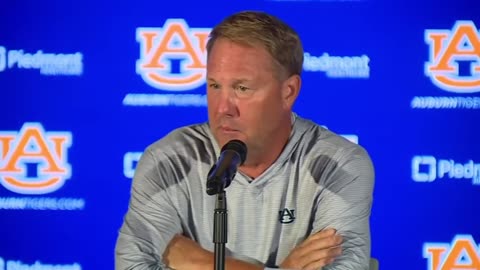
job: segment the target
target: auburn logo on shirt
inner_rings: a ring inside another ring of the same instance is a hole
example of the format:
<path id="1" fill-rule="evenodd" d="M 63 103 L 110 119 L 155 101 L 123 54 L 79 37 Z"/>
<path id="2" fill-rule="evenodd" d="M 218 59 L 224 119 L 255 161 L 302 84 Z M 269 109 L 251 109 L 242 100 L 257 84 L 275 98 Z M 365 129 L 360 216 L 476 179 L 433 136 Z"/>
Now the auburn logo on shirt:
<path id="1" fill-rule="evenodd" d="M 429 59 L 425 67 L 425 72 L 426 76 L 430 77 L 434 84 L 443 89 L 448 91 L 462 93 L 472 93 L 480 91 L 480 35 L 478 30 L 472 21 L 457 21 L 452 30 L 442 29 L 429 29 L 425 31 L 425 42 L 430 46 Z"/>
<path id="2" fill-rule="evenodd" d="M 0 183 L 6 188 L 14 192 L 24 194 L 43 194 L 52 192 L 62 187 L 66 179 L 70 178 L 71 174 L 71 168 L 67 161 L 67 149 L 71 144 L 71 138 L 72 136 L 70 132 L 45 132 L 40 123 L 25 123 L 19 132 L 13 131 L 0 131 Z"/>
<path id="3" fill-rule="evenodd" d="M 164 90 L 179 91 L 190 90 L 198 87 L 205 83 L 206 73 L 206 45 L 211 28 L 190 28 L 187 24 L 184 19 L 168 19 L 162 28 L 137 28 L 136 38 L 140 45 L 140 58 L 137 62 L 136 68 L 137 72 L 147 83 L 153 87 Z"/>
<path id="4" fill-rule="evenodd" d="M 279 211 L 279 219 L 280 223 L 284 224 L 288 224 L 294 222 L 295 218 L 295 210 L 293 209 L 283 208 L 283 209 Z"/>
<path id="5" fill-rule="evenodd" d="M 480 269 L 480 247 L 475 242 L 471 235 L 457 235 L 451 243 L 428 243 L 424 244 L 424 249 L 423 253 L 424 257 L 428 259 L 428 270 L 444 270 L 467 269 Z"/>

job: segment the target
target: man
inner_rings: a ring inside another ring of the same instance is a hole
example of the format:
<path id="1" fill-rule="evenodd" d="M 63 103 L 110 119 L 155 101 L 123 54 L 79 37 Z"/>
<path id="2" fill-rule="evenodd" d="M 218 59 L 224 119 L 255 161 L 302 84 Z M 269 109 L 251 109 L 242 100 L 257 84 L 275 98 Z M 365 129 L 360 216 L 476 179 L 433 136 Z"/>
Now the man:
<path id="1" fill-rule="evenodd" d="M 367 153 L 360 147 L 307 120 L 301 118 L 292 112 L 292 107 L 300 89 L 303 51 L 298 35 L 288 26 L 273 16 L 260 12 L 240 12 L 227 18 L 212 30 L 207 46 L 207 94 L 209 122 L 177 129 L 146 149 L 137 167 L 132 188 L 130 206 L 121 229 L 116 248 L 116 269 L 214 269 L 213 218 L 216 197 L 206 195 L 206 180 L 209 170 L 217 160 L 221 147 L 234 138 L 247 144 L 247 158 L 230 185 L 225 191 L 228 203 L 228 233 L 226 269 L 260 269 L 272 267 L 290 269 L 367 269 L 370 255 L 370 238 L 369 219 L 372 200 L 373 180 L 373 167 Z"/>

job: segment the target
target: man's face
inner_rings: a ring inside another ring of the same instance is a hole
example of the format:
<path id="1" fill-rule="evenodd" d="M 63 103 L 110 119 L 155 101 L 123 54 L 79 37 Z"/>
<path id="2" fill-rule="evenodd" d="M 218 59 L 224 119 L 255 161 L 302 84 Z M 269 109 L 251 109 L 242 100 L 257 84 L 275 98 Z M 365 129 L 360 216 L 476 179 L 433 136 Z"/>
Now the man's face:
<path id="1" fill-rule="evenodd" d="M 291 102 L 285 98 L 285 93 L 289 91 L 288 86 L 280 80 L 272 58 L 268 52 L 261 46 L 248 46 L 221 39 L 216 40 L 208 56 L 207 65 L 207 92 L 208 110 L 210 127 L 220 147 L 233 139 L 238 139 L 246 143 L 249 151 L 262 151 L 266 147 L 271 146 L 271 142 L 276 142 L 280 136 L 285 136 L 285 125 L 290 125 Z"/>

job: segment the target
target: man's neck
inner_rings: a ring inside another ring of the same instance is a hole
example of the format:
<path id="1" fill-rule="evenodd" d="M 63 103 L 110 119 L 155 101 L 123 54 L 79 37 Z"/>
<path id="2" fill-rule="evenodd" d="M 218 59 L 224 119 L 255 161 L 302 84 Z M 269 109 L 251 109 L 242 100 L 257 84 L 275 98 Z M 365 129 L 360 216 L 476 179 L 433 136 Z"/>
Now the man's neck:
<path id="1" fill-rule="evenodd" d="M 266 171 L 271 165 L 275 163 L 282 153 L 289 140 L 290 134 L 293 128 L 289 128 L 284 137 L 278 139 L 278 142 L 272 143 L 270 148 L 266 149 L 260 149 L 256 151 L 251 151 L 248 155 L 247 161 L 243 165 L 239 167 L 240 172 L 254 180 Z"/>

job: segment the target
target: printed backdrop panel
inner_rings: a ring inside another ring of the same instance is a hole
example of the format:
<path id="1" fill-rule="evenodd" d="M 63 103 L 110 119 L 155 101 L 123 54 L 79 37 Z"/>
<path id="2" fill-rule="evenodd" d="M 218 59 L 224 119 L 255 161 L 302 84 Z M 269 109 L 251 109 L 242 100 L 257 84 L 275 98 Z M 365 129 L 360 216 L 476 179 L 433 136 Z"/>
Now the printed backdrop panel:
<path id="1" fill-rule="evenodd" d="M 31 269 L 114 269 L 114 245 L 128 204 L 131 181 L 137 163 L 145 148 L 177 127 L 207 121 L 205 88 L 206 42 L 212 27 L 227 15 L 240 10 L 263 10 L 278 16 L 295 28 L 302 38 L 304 47 L 303 86 L 295 108 L 296 112 L 363 146 L 369 151 L 375 166 L 376 180 L 371 221 L 372 239 L 372 256 L 380 260 L 380 269 L 480 269 L 480 219 L 476 218 L 480 201 L 480 31 L 480 2 L 467 0 L 422 1 L 320 0 L 266 0 L 225 4 L 219 1 L 132 1 L 128 3 L 108 1 L 94 1 L 45 3 L 34 1 L 9 1 L 0 8 L 0 264 L 0 270 Z"/>

